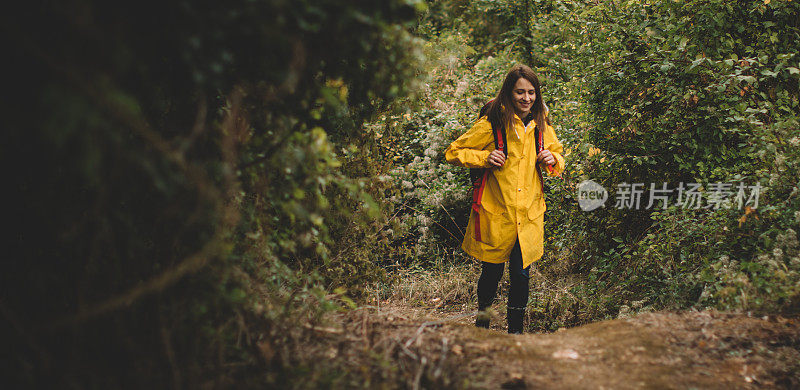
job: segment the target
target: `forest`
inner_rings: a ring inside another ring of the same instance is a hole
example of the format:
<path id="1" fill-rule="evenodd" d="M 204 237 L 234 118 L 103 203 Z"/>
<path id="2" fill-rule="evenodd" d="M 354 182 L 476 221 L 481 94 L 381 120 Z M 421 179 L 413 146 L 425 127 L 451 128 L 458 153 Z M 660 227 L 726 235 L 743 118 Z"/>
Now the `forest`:
<path id="1" fill-rule="evenodd" d="M 800 0 L 384 0 L 234 0 L 223 2 L 111 2 L 67 0 L 58 2 L 19 2 L 0 15 L 6 69 L 0 117 L 6 139 L 0 148 L 7 188 L 4 270 L 0 274 L 0 346 L 4 389 L 219 388 L 800 388 L 800 26 Z M 506 335 L 505 309 L 510 280 L 504 275 L 498 298 L 486 313 L 492 320 L 491 330 L 475 329 L 480 261 L 462 251 L 472 196 L 468 169 L 445 162 L 445 149 L 478 121 L 480 108 L 497 95 L 506 73 L 516 64 L 529 65 L 538 76 L 549 119 L 563 147 L 567 167 L 559 177 L 545 178 L 544 256 L 532 265 L 523 335 Z M 600 190 L 608 199 L 588 207 L 587 188 Z"/>

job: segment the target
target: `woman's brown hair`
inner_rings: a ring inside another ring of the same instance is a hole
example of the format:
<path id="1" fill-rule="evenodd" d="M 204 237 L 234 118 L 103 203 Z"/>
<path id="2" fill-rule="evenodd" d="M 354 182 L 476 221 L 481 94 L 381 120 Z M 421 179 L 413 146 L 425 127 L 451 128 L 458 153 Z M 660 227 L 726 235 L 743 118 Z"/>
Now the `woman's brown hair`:
<path id="1" fill-rule="evenodd" d="M 489 105 L 486 115 L 493 128 L 512 129 L 515 112 L 512 93 L 516 83 L 519 78 L 524 78 L 530 82 L 534 87 L 536 95 L 531 111 L 535 122 L 540 131 L 544 131 L 543 127 L 546 122 L 547 109 L 545 107 L 540 90 L 540 84 L 537 76 L 530 67 L 523 65 L 515 65 L 508 73 L 497 96 Z"/>

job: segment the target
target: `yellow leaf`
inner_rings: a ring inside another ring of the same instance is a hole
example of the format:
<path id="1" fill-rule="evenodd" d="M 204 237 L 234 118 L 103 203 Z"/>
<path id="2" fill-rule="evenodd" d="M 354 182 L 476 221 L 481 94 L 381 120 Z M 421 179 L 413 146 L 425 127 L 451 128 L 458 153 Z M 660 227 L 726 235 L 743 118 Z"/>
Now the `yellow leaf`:
<path id="1" fill-rule="evenodd" d="M 755 209 L 754 209 L 749 206 L 745 206 L 745 214 L 744 214 L 738 219 L 739 225 L 740 228 L 746 221 L 748 215 L 752 214 L 754 215 L 752 216 L 758 220 L 759 218 L 757 214 Z"/>

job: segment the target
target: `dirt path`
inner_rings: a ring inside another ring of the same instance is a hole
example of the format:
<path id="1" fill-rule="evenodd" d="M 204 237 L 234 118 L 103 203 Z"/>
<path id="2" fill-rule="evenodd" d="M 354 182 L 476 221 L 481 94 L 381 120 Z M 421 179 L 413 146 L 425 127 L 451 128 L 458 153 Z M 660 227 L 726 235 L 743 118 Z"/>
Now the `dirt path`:
<path id="1" fill-rule="evenodd" d="M 466 313 L 431 311 L 400 306 L 383 307 L 364 315 L 360 329 L 371 346 L 383 345 L 382 352 L 408 376 L 407 385 L 412 388 L 598 389 L 681 389 L 800 388 L 800 321 L 778 317 L 755 318 L 740 314 L 714 312 L 648 313 L 633 318 L 609 320 L 547 334 L 508 335 L 500 329 L 485 330 L 472 327 L 473 318 Z"/>

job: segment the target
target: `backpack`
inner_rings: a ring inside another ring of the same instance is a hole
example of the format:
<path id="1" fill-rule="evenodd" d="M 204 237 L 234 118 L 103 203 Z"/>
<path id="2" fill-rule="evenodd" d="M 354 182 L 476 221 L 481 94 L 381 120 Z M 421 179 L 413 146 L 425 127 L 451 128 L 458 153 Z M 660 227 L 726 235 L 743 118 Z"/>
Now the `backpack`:
<path id="1" fill-rule="evenodd" d="M 491 168 L 470 168 L 469 174 L 472 185 L 472 200 L 471 209 L 479 216 L 482 196 Z M 494 138 L 495 149 L 502 150 L 506 158 L 508 157 L 507 142 L 506 133 L 504 128 L 496 129 L 492 125 L 492 130 Z M 537 154 L 541 150 L 543 143 L 543 137 L 537 124 L 535 128 L 535 137 Z M 536 171 L 539 177 L 543 194 L 550 189 L 544 183 L 543 177 L 538 162 L 536 165 Z M 476 218 L 474 225 L 474 235 L 476 241 L 481 241 L 480 224 L 480 218 Z M 479 113 L 479 118 L 485 116 L 488 109 L 493 100 L 489 100 L 481 109 Z"/>

